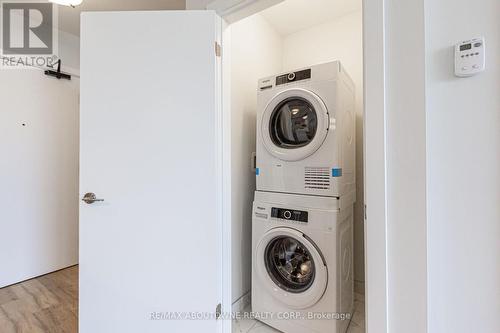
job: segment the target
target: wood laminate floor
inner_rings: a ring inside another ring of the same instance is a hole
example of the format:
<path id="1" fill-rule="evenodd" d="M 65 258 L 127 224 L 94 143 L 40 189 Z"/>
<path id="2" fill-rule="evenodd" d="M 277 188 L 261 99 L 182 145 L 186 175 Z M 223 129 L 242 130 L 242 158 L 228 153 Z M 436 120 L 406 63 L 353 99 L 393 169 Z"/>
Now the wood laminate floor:
<path id="1" fill-rule="evenodd" d="M 0 333 L 78 333 L 78 265 L 49 274 L 14 285 L 0 289 Z M 356 293 L 355 312 L 349 327 L 348 333 L 361 333 L 365 332 L 364 313 L 364 296 Z M 233 321 L 233 332 L 256 332 L 273 333 L 277 331 L 255 320 Z"/>
<path id="2" fill-rule="evenodd" d="M 78 265 L 63 270 L 0 289 L 0 333 L 78 333 Z"/>

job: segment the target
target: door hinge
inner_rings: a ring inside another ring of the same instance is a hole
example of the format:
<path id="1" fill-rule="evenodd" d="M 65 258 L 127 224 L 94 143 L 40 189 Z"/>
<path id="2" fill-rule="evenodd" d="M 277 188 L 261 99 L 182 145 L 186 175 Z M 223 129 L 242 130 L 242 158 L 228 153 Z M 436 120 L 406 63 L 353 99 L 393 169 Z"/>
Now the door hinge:
<path id="1" fill-rule="evenodd" d="M 220 317 L 222 313 L 222 307 L 220 302 L 216 307 L 216 319 L 217 321 Z"/>
<path id="2" fill-rule="evenodd" d="M 364 208 L 364 219 L 366 222 L 367 218 L 367 206 L 365 203 Z"/>
<path id="3" fill-rule="evenodd" d="M 217 42 L 215 42 L 215 53 L 217 57 L 221 57 L 221 45 Z"/>

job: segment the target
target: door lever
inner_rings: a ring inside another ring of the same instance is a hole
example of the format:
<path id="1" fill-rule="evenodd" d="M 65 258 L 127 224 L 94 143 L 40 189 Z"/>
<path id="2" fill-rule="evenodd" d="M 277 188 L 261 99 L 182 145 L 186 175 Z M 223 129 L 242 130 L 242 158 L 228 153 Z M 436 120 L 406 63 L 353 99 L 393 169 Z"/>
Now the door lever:
<path id="1" fill-rule="evenodd" d="M 97 202 L 102 202 L 105 200 L 103 199 L 98 199 L 94 193 L 86 193 L 82 199 L 85 203 L 90 204 Z"/>

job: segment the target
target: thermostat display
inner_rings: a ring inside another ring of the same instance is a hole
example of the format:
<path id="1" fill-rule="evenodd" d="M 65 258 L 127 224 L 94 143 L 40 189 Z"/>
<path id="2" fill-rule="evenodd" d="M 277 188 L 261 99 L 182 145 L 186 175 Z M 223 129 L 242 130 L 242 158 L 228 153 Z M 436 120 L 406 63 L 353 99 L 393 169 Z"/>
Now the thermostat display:
<path id="1" fill-rule="evenodd" d="M 485 43 L 483 37 L 477 38 L 459 43 L 455 47 L 455 75 L 459 77 L 466 77 L 474 75 L 485 70 Z"/>
<path id="2" fill-rule="evenodd" d="M 472 48 L 472 44 L 468 43 L 470 44 L 465 44 L 460 46 L 460 51 L 468 50 Z"/>

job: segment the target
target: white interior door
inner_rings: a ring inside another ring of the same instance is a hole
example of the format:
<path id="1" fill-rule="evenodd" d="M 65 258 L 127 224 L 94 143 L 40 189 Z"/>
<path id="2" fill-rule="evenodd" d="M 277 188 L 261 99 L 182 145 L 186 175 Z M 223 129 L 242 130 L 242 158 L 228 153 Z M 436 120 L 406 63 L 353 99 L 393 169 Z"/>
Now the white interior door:
<path id="1" fill-rule="evenodd" d="M 221 302 L 221 233 L 222 151 L 219 79 L 219 60 L 216 56 L 214 44 L 219 39 L 221 22 L 213 11 L 153 11 L 149 12 L 100 12 L 83 14 L 81 40 L 81 147 L 80 196 L 93 192 L 102 202 L 80 203 L 80 333 L 134 332 L 215 332 L 220 330 L 220 320 L 215 319 L 216 306 Z M 194 315 L 204 317 L 193 321 Z M 188 317 L 174 318 L 185 313 Z"/>

